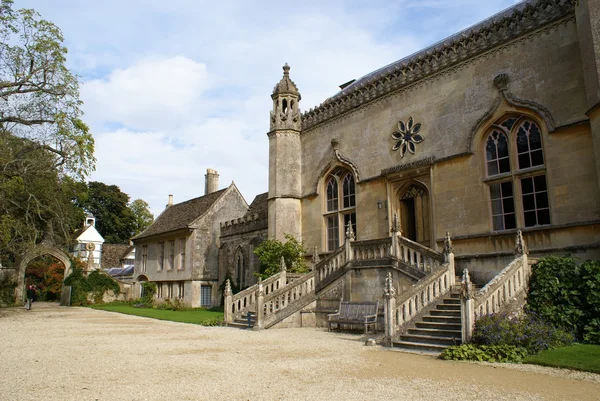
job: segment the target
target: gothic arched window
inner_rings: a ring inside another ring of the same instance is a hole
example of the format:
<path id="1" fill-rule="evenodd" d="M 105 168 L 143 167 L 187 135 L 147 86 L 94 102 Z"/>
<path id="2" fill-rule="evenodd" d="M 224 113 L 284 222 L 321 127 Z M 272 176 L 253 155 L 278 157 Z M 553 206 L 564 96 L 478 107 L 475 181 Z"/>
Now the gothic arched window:
<path id="1" fill-rule="evenodd" d="M 353 174 L 344 168 L 337 168 L 327 176 L 325 182 L 326 202 L 324 215 L 326 227 L 327 251 L 333 251 L 341 245 L 340 239 L 344 237 L 345 229 L 350 221 L 356 234 L 356 214 L 355 210 L 356 202 L 356 193 L 355 182 Z"/>
<path id="2" fill-rule="evenodd" d="M 492 225 L 494 231 L 513 229 L 520 226 L 527 227 L 550 224 L 550 214 L 543 153 L 542 136 L 540 125 L 528 117 L 520 115 L 501 118 L 490 129 L 485 141 L 486 169 L 488 177 L 486 181 L 490 190 Z M 518 156 L 510 158 L 511 154 Z"/>

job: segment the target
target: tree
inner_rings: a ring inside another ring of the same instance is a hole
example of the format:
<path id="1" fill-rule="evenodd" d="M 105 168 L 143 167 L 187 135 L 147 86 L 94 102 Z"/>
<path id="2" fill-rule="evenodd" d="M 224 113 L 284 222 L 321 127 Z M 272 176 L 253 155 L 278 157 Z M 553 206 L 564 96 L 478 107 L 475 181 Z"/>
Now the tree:
<path id="1" fill-rule="evenodd" d="M 79 197 L 84 176 L 93 170 L 95 161 L 93 156 L 94 142 L 88 128 L 81 119 L 82 114 L 77 79 L 65 66 L 67 49 L 63 45 L 62 33 L 53 23 L 41 19 L 39 14 L 32 10 L 13 10 L 11 0 L 0 0 L 0 263 L 11 265 L 17 257 L 46 238 L 58 245 L 69 246 L 71 234 L 84 218 L 82 212 L 75 207 L 73 200 Z"/>
<path id="2" fill-rule="evenodd" d="M 129 199 L 129 195 L 121 191 L 119 187 L 115 185 L 107 185 L 101 182 L 95 182 L 93 181 L 88 183 L 88 187 L 87 198 L 81 202 L 81 206 L 86 210 L 94 215 L 96 219 L 96 228 L 107 243 L 127 243 L 135 231 L 136 225 L 136 218 L 133 211 L 128 207 Z"/>
<path id="3" fill-rule="evenodd" d="M 129 204 L 129 207 L 134 216 L 134 228 L 132 236 L 134 236 L 140 233 L 153 223 L 154 217 L 152 213 L 150 212 L 148 203 L 141 199 L 137 199 Z"/>
<path id="4" fill-rule="evenodd" d="M 303 243 L 299 241 L 293 236 L 289 234 L 285 234 L 286 243 L 273 239 L 269 239 L 262 242 L 259 246 L 255 248 L 254 252 L 258 257 L 261 263 L 261 272 L 257 275 L 264 279 L 269 277 L 280 271 L 281 256 L 283 256 L 286 266 L 289 272 L 298 273 L 304 273 L 308 271 L 304 261 L 304 257 L 306 253 Z"/>
<path id="5" fill-rule="evenodd" d="M 0 0 L 0 132 L 9 134 L 32 141 L 29 145 L 50 153 L 53 157 L 55 167 L 62 173 L 68 173 L 82 178 L 94 168 L 94 141 L 88 127 L 81 119 L 82 114 L 78 79 L 65 67 L 67 50 L 63 43 L 63 37 L 60 29 L 50 22 L 43 20 L 38 13 L 33 10 L 24 9 L 13 11 L 12 6 L 13 0 Z"/>
<path id="6" fill-rule="evenodd" d="M 31 141 L 17 137 L 5 132 L 0 132 L 0 263 L 10 266 L 14 263 L 15 258 L 45 239 L 49 240 L 58 245 L 70 246 L 72 232 L 83 222 L 83 211 L 77 208 L 74 202 L 86 188 L 84 183 L 79 182 L 67 175 L 60 175 L 55 165 L 54 156 Z"/>

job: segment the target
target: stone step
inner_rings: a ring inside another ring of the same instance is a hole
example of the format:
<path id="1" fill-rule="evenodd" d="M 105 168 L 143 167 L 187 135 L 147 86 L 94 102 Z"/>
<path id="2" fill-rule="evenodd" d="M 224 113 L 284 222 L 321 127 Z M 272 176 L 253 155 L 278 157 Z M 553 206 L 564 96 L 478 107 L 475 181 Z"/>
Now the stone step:
<path id="1" fill-rule="evenodd" d="M 439 345 L 445 348 L 450 346 L 455 345 L 461 344 L 461 339 L 457 338 L 441 337 L 429 335 L 416 335 L 406 334 L 400 336 L 400 340 L 405 342 L 409 342 L 427 344 Z"/>
<path id="2" fill-rule="evenodd" d="M 431 322 L 444 323 L 461 324 L 461 319 L 460 317 L 438 316 L 424 316 L 423 319 L 424 322 Z"/>
<path id="3" fill-rule="evenodd" d="M 431 310 L 430 313 L 431 316 L 439 316 L 452 317 L 456 317 L 461 318 L 461 313 L 459 309 L 459 311 L 441 310 Z"/>
<path id="4" fill-rule="evenodd" d="M 460 303 L 459 305 L 449 304 L 448 304 L 443 303 L 438 305 L 435 307 L 439 310 L 458 311 L 462 310 L 461 309 Z"/>
<path id="5" fill-rule="evenodd" d="M 423 329 L 428 329 L 451 330 L 456 330 L 461 331 L 460 319 L 457 318 L 458 322 L 446 323 L 448 322 L 427 322 L 429 321 L 416 322 L 416 328 Z"/>
<path id="6" fill-rule="evenodd" d="M 403 341 L 393 341 L 391 346 L 401 349 L 409 350 L 413 351 L 430 352 L 441 353 L 447 346 L 442 345 L 428 344 L 415 342 Z"/>
<path id="7" fill-rule="evenodd" d="M 241 323 L 238 321 L 233 321 L 235 322 L 229 323 L 226 325 L 229 327 L 233 327 L 243 329 L 250 329 L 255 326 L 253 325 L 250 327 L 248 327 L 247 322 L 245 323 Z"/>
<path id="8" fill-rule="evenodd" d="M 416 335 L 429 336 L 451 338 L 461 338 L 462 334 L 460 329 L 456 330 L 447 329 L 429 328 L 414 328 L 408 330 L 408 335 Z"/>
<path id="9" fill-rule="evenodd" d="M 450 305 L 461 305 L 461 300 L 459 299 L 450 298 L 446 298 L 443 300 L 443 304 Z"/>

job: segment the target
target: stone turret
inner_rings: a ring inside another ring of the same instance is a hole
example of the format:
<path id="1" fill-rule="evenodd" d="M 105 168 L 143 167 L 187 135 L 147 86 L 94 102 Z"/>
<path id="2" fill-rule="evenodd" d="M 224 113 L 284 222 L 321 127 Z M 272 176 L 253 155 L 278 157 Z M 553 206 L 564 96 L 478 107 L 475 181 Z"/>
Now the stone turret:
<path id="1" fill-rule="evenodd" d="M 275 87 L 271 97 L 273 101 L 273 109 L 270 114 L 269 151 L 269 184 L 268 207 L 268 236 L 272 239 L 284 240 L 284 234 L 291 234 L 299 240 L 302 240 L 301 217 L 301 143 L 300 139 L 301 127 L 301 118 L 299 104 L 301 96 L 296 85 L 290 78 L 289 74 L 290 68 L 286 63 L 283 67 L 283 77 Z"/>

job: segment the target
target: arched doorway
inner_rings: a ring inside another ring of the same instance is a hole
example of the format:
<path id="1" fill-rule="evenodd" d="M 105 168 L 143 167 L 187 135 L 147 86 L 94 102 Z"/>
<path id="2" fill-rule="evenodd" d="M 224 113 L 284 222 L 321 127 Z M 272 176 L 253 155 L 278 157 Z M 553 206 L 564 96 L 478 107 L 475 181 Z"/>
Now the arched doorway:
<path id="1" fill-rule="evenodd" d="M 431 221 L 428 190 L 423 184 L 412 182 L 398 190 L 399 200 L 399 212 L 402 231 L 403 236 L 413 241 L 429 247 L 431 246 L 430 235 Z"/>
<path id="2" fill-rule="evenodd" d="M 27 267 L 31 261 L 41 256 L 49 255 L 53 257 L 63 264 L 65 268 L 63 280 L 71 274 L 72 270 L 72 265 L 69 256 L 62 250 L 50 244 L 42 243 L 24 254 L 18 260 L 16 264 L 17 269 L 17 286 L 15 292 L 17 302 L 21 303 L 24 301 L 25 287 L 25 275 Z M 63 295 L 61 298 L 61 305 L 68 305 L 68 300 L 64 300 L 65 288 L 63 285 Z"/>

